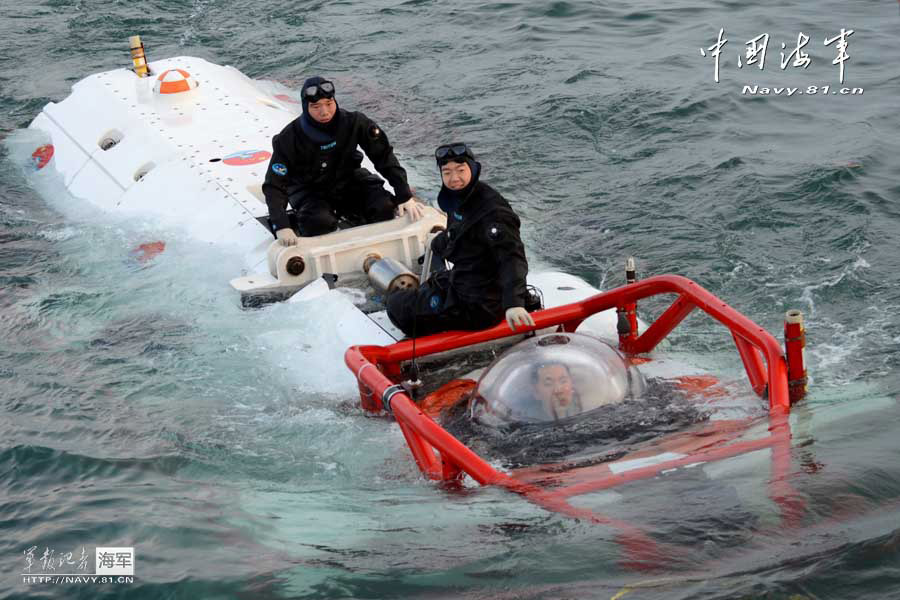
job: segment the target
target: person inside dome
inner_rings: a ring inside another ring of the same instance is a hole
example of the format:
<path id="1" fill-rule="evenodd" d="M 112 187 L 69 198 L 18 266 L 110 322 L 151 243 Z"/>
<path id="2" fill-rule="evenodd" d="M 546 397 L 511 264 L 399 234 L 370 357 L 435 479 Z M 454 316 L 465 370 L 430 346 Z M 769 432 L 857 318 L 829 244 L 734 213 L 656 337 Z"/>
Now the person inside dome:
<path id="1" fill-rule="evenodd" d="M 534 397 L 537 405 L 546 414 L 552 415 L 553 420 L 558 420 L 579 414 L 582 410 L 580 395 L 576 393 L 569 368 L 565 363 L 556 363 L 536 364 L 532 371 L 532 380 Z"/>
<path id="2" fill-rule="evenodd" d="M 640 397 L 645 386 L 643 377 L 635 366 L 629 365 L 619 352 L 601 340 L 586 335 L 557 333 L 542 336 L 521 342 L 504 354 L 487 369 L 478 384 L 470 404 L 470 414 L 476 420 L 493 426 L 501 423 L 540 423 L 562 421 L 607 405 L 619 403 Z"/>
<path id="3" fill-rule="evenodd" d="M 561 332 L 541 335 L 521 341 L 494 360 L 479 376 L 477 383 L 471 379 L 456 379 L 427 396 L 418 406 L 426 413 L 441 420 L 448 432 L 477 452 L 501 458 L 507 466 L 515 467 L 562 459 L 574 454 L 621 452 L 621 445 L 675 432 L 685 427 L 708 419 L 708 413 L 690 401 L 675 385 L 661 379 L 649 379 L 611 344 L 590 334 Z"/>

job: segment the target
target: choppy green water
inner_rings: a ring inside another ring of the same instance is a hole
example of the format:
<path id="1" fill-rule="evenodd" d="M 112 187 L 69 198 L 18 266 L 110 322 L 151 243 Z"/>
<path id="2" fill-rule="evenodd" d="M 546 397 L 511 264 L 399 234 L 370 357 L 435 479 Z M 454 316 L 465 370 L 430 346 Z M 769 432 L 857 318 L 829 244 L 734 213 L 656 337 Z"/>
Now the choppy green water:
<path id="1" fill-rule="evenodd" d="M 234 65 L 252 77 L 297 81 L 318 71 L 335 77 L 342 106 L 364 110 L 386 127 L 416 187 L 433 198 L 438 179 L 430 153 L 441 140 L 471 141 L 485 167 L 484 178 L 510 198 L 520 213 L 531 262 L 575 273 L 602 287 L 618 283 L 624 256 L 634 254 L 644 275 L 673 272 L 691 277 L 774 332 L 788 307 L 807 313 L 811 393 L 803 408 L 811 417 L 840 419 L 838 428 L 796 430 L 792 482 L 810 502 L 810 516 L 797 531 L 773 531 L 762 522 L 731 544 L 725 526 L 695 516 L 732 496 L 704 497 L 702 485 L 652 486 L 630 512 L 651 523 L 655 533 L 692 540 L 685 564 L 644 574 L 621 567 L 614 532 L 545 512 L 497 489 L 451 494 L 420 481 L 396 428 L 353 411 L 339 346 L 327 338 L 328 309 L 240 311 L 225 282 L 234 275 L 211 249 L 175 239 L 152 265 L 136 266 L 129 250 L 145 240 L 153 224 L 115 223 L 57 192 L 34 188 L 9 144 L 0 153 L 0 597 L 277 598 L 411 597 L 532 598 L 900 598 L 900 480 L 896 438 L 900 416 L 889 400 L 898 397 L 900 242 L 896 44 L 900 18 L 897 3 L 639 3 L 305 2 L 292 5 L 207 1 L 134 4 L 54 1 L 24 5 L 3 0 L 0 25 L 0 136 L 25 127 L 47 101 L 62 99 L 81 76 L 126 64 L 128 34 L 142 33 L 151 58 L 187 54 Z M 134 584 L 24 585 L 25 550 L 68 552 L 100 545 L 135 547 L 139 563 Z M 834 47 L 822 43 L 843 28 L 852 29 L 844 86 L 865 88 L 861 95 L 746 96 L 741 86 L 839 86 Z M 695 317 L 674 338 L 690 352 L 731 353 L 730 338 Z M 781 41 L 791 49 L 800 31 L 810 36 L 808 69 L 778 68 Z M 765 70 L 735 62 L 746 41 L 764 32 L 771 36 Z M 712 46 L 721 27 L 726 35 L 718 86 L 713 80 L 713 60 L 698 50 Z M 735 488 L 760 486 L 761 475 L 750 473 L 728 481 Z M 306 347 L 302 361 L 280 358 L 282 350 Z M 295 325 L 289 341 L 276 332 Z"/>

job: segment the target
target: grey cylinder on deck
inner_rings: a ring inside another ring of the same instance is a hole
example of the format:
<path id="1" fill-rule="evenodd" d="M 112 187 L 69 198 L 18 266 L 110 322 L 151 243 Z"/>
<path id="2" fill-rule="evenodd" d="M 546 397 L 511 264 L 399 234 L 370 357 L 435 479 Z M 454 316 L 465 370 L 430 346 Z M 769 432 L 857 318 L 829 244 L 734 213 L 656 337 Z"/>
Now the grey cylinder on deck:
<path id="1" fill-rule="evenodd" d="M 368 264 L 367 274 L 370 281 L 375 288 L 382 293 L 389 293 L 401 289 L 414 289 L 418 287 L 419 283 L 418 277 L 402 264 L 391 258 L 381 258 Z"/>

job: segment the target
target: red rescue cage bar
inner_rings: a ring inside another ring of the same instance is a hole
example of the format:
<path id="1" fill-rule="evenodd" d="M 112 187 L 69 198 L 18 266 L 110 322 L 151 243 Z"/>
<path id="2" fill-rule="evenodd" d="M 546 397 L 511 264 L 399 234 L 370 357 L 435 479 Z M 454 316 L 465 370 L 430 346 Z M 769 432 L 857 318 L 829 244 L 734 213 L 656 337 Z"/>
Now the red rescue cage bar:
<path id="1" fill-rule="evenodd" d="M 574 506 L 568 502 L 572 496 L 655 476 L 667 470 L 699 462 L 713 462 L 755 450 L 771 448 L 773 453 L 770 487 L 773 498 L 782 509 L 782 520 L 788 525 L 802 508 L 786 479 L 790 471 L 790 434 L 787 365 L 780 345 L 771 334 L 694 282 L 679 275 L 656 276 L 596 295 L 579 302 L 533 313 L 535 325 L 528 330 L 538 330 L 557 326 L 571 333 L 590 315 L 613 308 L 631 308 L 640 299 L 662 294 L 677 294 L 677 299 L 640 335 L 629 339 L 625 350 L 630 353 L 649 352 L 697 307 L 730 329 L 754 390 L 761 396 L 769 392 L 770 435 L 760 439 L 743 441 L 707 449 L 683 458 L 663 462 L 627 473 L 602 477 L 589 483 L 546 489 L 499 472 L 425 414 L 397 383 L 401 377 L 401 363 L 413 358 L 412 340 L 399 342 L 390 346 L 353 346 L 345 352 L 345 362 L 358 379 L 363 409 L 370 411 L 388 410 L 395 417 L 422 473 L 432 480 L 452 482 L 467 474 L 482 485 L 500 485 L 549 510 L 570 516 L 616 527 L 633 554 L 655 562 L 660 552 L 659 545 L 631 525 Z M 502 323 L 490 329 L 472 332 L 448 332 L 416 339 L 416 356 L 424 356 L 520 334 Z"/>
<path id="2" fill-rule="evenodd" d="M 731 332 L 753 388 L 760 397 L 768 393 L 770 412 L 788 412 L 790 407 L 786 361 L 779 342 L 767 331 L 699 285 L 684 277 L 673 275 L 655 276 L 595 295 L 579 302 L 533 313 L 536 330 L 560 325 L 564 331 L 573 332 L 586 318 L 605 310 L 627 306 L 647 297 L 665 294 L 677 294 L 676 300 L 640 335 L 629 342 L 623 350 L 631 355 L 650 352 L 695 309 L 699 308 L 728 328 Z M 374 363 L 381 372 L 391 377 L 399 377 L 401 362 L 413 358 L 413 345 L 411 339 L 385 347 L 375 346 L 353 346 L 345 353 L 345 362 L 362 383 L 371 373 L 358 374 L 364 362 Z M 424 356 L 519 334 L 522 330 L 513 333 L 504 322 L 490 329 L 472 332 L 448 332 L 416 339 L 416 356 Z M 367 410 L 380 410 L 379 394 L 375 394 L 376 405 Z"/>
<path id="3" fill-rule="evenodd" d="M 627 352 L 637 353 L 650 351 L 694 309 L 699 308 L 723 324 L 731 331 L 753 387 L 761 395 L 768 391 L 771 417 L 785 417 L 789 410 L 787 367 L 780 345 L 771 334 L 694 282 L 681 276 L 661 275 L 595 295 L 579 302 L 533 313 L 536 330 L 558 326 L 567 331 L 573 331 L 589 316 L 605 310 L 632 304 L 640 299 L 661 294 L 678 294 L 671 306 L 639 336 L 628 344 Z M 401 374 L 401 362 L 413 358 L 413 341 L 404 341 L 388 346 L 353 346 L 345 352 L 345 362 L 358 379 L 363 409 L 370 411 L 389 410 L 397 420 L 420 469 L 428 478 L 447 481 L 459 478 L 463 471 L 481 484 L 502 484 L 506 478 L 421 411 L 397 383 Z M 416 355 L 425 356 L 518 334 L 502 323 L 490 329 L 472 332 L 450 332 L 424 337 L 416 341 Z M 705 460 L 721 460 L 748 450 L 744 443 L 708 454 Z M 641 474 L 646 477 L 679 465 L 664 463 Z M 784 436 L 774 436 L 755 442 L 755 446 L 771 445 Z M 763 356 L 769 369 L 763 368 Z"/>

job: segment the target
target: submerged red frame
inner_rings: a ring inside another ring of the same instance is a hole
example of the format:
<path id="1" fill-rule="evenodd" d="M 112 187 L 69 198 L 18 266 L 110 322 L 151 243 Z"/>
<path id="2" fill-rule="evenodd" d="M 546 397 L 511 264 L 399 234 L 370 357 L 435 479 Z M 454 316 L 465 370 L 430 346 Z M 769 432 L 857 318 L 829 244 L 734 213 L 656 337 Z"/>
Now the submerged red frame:
<path id="1" fill-rule="evenodd" d="M 632 526 L 571 505 L 567 500 L 573 496 L 656 476 L 662 472 L 689 464 L 716 461 L 764 448 L 773 448 L 770 496 L 781 506 L 783 520 L 794 521 L 800 507 L 787 482 L 790 466 L 790 401 L 787 362 L 780 344 L 770 333 L 693 281 L 677 275 L 660 275 L 604 292 L 578 302 L 533 313 L 535 325 L 527 330 L 538 330 L 556 326 L 571 333 L 590 315 L 614 308 L 631 315 L 637 300 L 664 294 L 676 294 L 677 298 L 643 333 L 620 336 L 620 348 L 630 355 L 650 352 L 696 308 L 705 312 L 730 330 L 754 392 L 769 399 L 769 435 L 763 438 L 707 447 L 684 457 L 571 485 L 546 489 L 499 472 L 445 430 L 421 410 L 398 384 L 401 376 L 401 363 L 413 358 L 413 341 L 404 341 L 388 346 L 353 346 L 345 352 L 345 362 L 358 379 L 363 409 L 370 411 L 387 410 L 394 416 L 422 473 L 431 480 L 456 481 L 466 474 L 482 485 L 500 485 L 547 509 L 567 515 L 617 527 L 627 537 L 623 541 L 643 558 L 658 554 L 657 545 Z M 472 332 L 448 332 L 416 339 L 415 356 L 420 357 L 520 334 L 502 323 L 490 329 Z"/>

